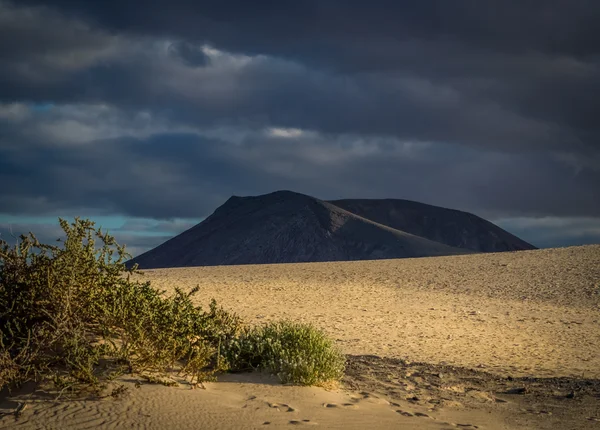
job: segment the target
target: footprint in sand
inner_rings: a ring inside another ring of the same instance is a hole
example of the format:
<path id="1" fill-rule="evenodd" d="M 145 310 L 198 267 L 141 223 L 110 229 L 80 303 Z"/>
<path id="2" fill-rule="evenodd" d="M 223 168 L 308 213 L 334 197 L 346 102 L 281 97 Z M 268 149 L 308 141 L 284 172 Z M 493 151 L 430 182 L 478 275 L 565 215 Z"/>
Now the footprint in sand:
<path id="1" fill-rule="evenodd" d="M 437 419 L 424 413 L 418 412 L 413 413 L 399 409 L 395 411 L 399 414 L 408 417 L 415 417 L 428 418 L 433 420 Z M 478 429 L 479 427 L 475 425 L 469 424 L 458 423 L 442 422 L 438 422 L 442 425 L 447 425 L 452 427 L 456 427 L 469 429 Z"/>
<path id="2" fill-rule="evenodd" d="M 294 425 L 314 425 L 318 424 L 307 419 L 302 419 L 304 420 L 291 420 L 290 419 L 289 424 Z"/>
<path id="3" fill-rule="evenodd" d="M 357 393 L 362 396 L 363 399 L 371 398 L 375 398 L 378 399 L 379 397 L 371 393 L 364 391 Z"/>
<path id="4" fill-rule="evenodd" d="M 295 412 L 298 410 L 285 403 L 275 403 L 267 402 L 267 404 L 270 408 L 274 408 L 278 410 L 278 411 L 285 410 L 285 412 Z"/>
<path id="5" fill-rule="evenodd" d="M 328 408 L 356 408 L 358 407 L 356 404 L 352 403 L 344 403 L 340 405 L 339 405 L 335 403 L 325 403 L 324 402 L 323 407 Z"/>
<path id="6" fill-rule="evenodd" d="M 403 416 L 412 417 L 417 417 L 434 419 L 435 421 L 435 418 L 428 415 L 424 413 L 418 412 L 413 412 L 413 413 L 399 409 L 395 411 Z"/>

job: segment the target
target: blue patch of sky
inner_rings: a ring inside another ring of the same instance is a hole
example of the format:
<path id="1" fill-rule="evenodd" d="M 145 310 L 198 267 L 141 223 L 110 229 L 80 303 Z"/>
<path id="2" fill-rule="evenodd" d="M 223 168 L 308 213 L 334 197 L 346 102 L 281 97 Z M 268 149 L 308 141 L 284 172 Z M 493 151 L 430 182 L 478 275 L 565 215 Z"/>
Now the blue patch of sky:
<path id="1" fill-rule="evenodd" d="M 54 103 L 48 102 L 46 103 L 34 103 L 30 105 L 30 109 L 35 112 L 47 112 L 51 110 L 55 105 Z"/>
<path id="2" fill-rule="evenodd" d="M 163 231 L 159 229 L 153 230 L 159 225 L 160 221 L 148 218 L 136 218 L 114 215 L 116 216 L 81 216 L 82 219 L 90 219 L 96 223 L 96 227 L 100 227 L 104 230 L 148 237 L 153 236 L 162 237 L 166 235 L 172 235 L 174 231 Z M 0 214 L 0 226 L 6 227 L 13 226 L 16 232 L 20 226 L 28 226 L 29 229 L 35 230 L 35 226 L 45 227 L 50 226 L 58 226 L 58 217 L 52 216 L 20 216 Z M 127 224 L 132 222 L 136 224 L 145 226 L 147 228 L 131 230 L 127 228 Z M 192 223 L 200 222 L 202 220 L 183 220 Z M 74 218 L 65 217 L 69 222 Z M 27 233 L 22 230 L 17 233 Z"/>

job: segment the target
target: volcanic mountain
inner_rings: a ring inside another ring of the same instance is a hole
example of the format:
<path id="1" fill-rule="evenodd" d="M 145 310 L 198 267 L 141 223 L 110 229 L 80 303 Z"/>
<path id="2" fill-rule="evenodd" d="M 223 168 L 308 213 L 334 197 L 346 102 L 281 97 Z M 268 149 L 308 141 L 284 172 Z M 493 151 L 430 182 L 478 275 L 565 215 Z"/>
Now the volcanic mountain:
<path id="1" fill-rule="evenodd" d="M 253 264 L 367 260 L 466 254 L 478 251 L 532 249 L 533 247 L 492 224 L 471 214 L 400 200 L 344 200 L 329 202 L 290 191 L 278 191 L 270 194 L 252 197 L 231 197 L 210 216 L 197 225 L 151 250 L 129 261 L 128 265 L 138 264 L 141 269 L 177 267 Z"/>

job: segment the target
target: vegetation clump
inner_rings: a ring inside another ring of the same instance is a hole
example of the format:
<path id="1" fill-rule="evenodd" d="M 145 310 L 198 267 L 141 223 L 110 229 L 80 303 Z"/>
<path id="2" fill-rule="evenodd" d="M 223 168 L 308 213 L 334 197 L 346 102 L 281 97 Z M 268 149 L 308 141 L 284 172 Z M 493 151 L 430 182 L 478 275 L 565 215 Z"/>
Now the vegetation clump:
<path id="1" fill-rule="evenodd" d="M 245 330 L 243 334 L 233 339 L 227 351 L 231 361 L 237 365 L 238 370 L 262 369 L 276 374 L 283 383 L 298 383 L 304 385 L 318 385 L 328 381 L 340 380 L 343 375 L 345 364 L 344 356 L 340 353 L 331 340 L 321 331 L 311 325 L 298 323 L 290 321 L 282 321 L 268 324 L 263 327 L 256 327 Z"/>
<path id="2" fill-rule="evenodd" d="M 175 371 L 190 378 L 194 383 L 213 379 L 216 373 L 231 370 L 264 369 L 278 374 L 282 381 L 310 385 L 342 378 L 344 358 L 323 333 L 311 326 L 287 322 L 276 323 L 260 328 L 245 327 L 239 317 L 224 310 L 213 300 L 207 311 L 193 304 L 192 297 L 198 289 L 185 293 L 178 289 L 169 298 L 148 283 L 131 279 L 137 268 L 128 269 L 124 263 L 131 257 L 108 233 L 96 228 L 93 222 L 76 218 L 73 223 L 59 219 L 66 237 L 61 246 L 40 243 L 32 233 L 21 236 L 17 244 L 10 246 L 6 241 L 0 240 L 0 387 L 18 385 L 27 381 L 52 381 L 58 389 L 88 387 L 99 391 L 105 382 L 125 372 L 150 375 L 163 374 Z M 146 380 L 154 380 L 155 376 L 146 376 Z"/>

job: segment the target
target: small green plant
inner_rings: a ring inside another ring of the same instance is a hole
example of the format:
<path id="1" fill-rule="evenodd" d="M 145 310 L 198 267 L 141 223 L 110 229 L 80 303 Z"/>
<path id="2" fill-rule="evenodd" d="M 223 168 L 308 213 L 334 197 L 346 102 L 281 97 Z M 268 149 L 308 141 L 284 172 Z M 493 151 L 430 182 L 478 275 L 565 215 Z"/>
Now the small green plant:
<path id="1" fill-rule="evenodd" d="M 270 323 L 263 327 L 257 327 L 247 330 L 240 336 L 232 341 L 228 349 L 229 358 L 233 368 L 237 370 L 260 369 L 266 370 L 276 374 L 283 383 L 295 383 L 305 385 L 320 385 L 339 380 L 343 375 L 345 364 L 345 358 L 328 337 L 320 330 L 309 324 L 305 324 L 288 321 Z"/>

